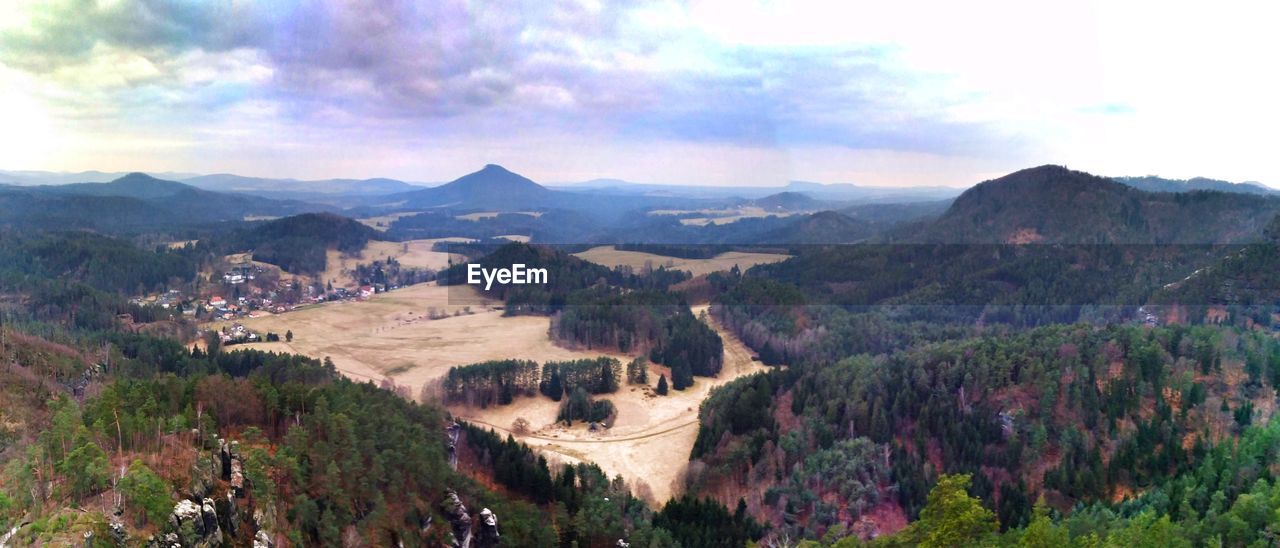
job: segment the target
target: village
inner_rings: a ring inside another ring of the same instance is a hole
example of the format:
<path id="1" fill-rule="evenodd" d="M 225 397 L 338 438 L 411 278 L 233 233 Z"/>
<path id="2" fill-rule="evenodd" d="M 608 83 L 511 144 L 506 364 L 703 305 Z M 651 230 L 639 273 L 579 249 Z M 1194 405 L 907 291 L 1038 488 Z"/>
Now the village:
<path id="1" fill-rule="evenodd" d="M 377 294 L 400 288 L 399 284 L 370 283 L 354 284 L 352 279 L 334 286 L 334 279 L 324 283 L 301 276 L 288 275 L 271 265 L 251 262 L 229 266 L 224 271 L 210 273 L 207 282 L 196 282 L 190 290 L 171 289 L 132 298 L 129 303 L 143 307 L 156 307 L 176 316 L 201 324 L 212 322 L 233 322 L 217 331 L 221 345 L 277 341 L 281 338 L 275 333 L 257 333 L 246 328 L 239 321 L 294 311 L 303 307 L 329 302 L 364 301 Z"/>

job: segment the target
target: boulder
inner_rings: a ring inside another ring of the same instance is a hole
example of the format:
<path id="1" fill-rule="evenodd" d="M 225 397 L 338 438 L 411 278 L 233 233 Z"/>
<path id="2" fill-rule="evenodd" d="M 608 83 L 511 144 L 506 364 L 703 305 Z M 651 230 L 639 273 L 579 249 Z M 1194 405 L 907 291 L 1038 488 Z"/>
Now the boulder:
<path id="1" fill-rule="evenodd" d="M 259 530 L 255 535 L 253 542 L 253 548 L 274 548 L 274 544 L 268 534 L 263 530 Z"/>
<path id="2" fill-rule="evenodd" d="M 175 507 L 170 516 L 168 525 L 163 535 L 156 539 L 162 546 L 179 546 L 199 548 L 213 548 L 222 546 L 222 532 L 217 524 L 217 515 L 213 507 L 213 499 L 205 499 L 201 505 L 187 499 L 182 499 Z"/>

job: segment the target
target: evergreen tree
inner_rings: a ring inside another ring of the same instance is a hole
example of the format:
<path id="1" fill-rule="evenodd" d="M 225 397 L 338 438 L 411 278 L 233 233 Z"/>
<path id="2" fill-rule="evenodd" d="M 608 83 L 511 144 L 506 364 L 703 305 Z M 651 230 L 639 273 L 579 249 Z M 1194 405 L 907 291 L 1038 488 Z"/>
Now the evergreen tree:
<path id="1" fill-rule="evenodd" d="M 661 375 L 656 388 L 656 393 L 661 396 L 666 396 L 668 393 L 668 385 L 665 374 Z"/>

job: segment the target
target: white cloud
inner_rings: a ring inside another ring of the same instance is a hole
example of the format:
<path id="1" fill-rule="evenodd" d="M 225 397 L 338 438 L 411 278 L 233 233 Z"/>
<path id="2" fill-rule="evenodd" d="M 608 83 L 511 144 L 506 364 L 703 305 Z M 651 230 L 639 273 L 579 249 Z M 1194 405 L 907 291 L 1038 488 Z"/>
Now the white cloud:
<path id="1" fill-rule="evenodd" d="M 259 7 L 153 6 L 124 0 L 85 11 L 74 4 L 0 3 L 0 73 L 7 101 L 0 109 L 36 129 L 17 160 L 63 163 L 142 161 L 136 150 L 168 135 L 191 152 L 148 161 L 226 162 L 253 171 L 293 169 L 356 176 L 393 172 L 412 179 L 446 179 L 476 165 L 508 158 L 549 179 L 608 176 L 675 182 L 748 183 L 796 178 L 910 184 L 966 184 L 1005 170 L 1052 162 L 1105 174 L 1202 175 L 1280 183 L 1280 167 L 1270 160 L 1273 128 L 1280 126 L 1280 85 L 1270 65 L 1280 37 L 1272 28 L 1280 7 L 1254 2 L 1029 2 L 1014 0 L 867 2 L 700 0 L 633 5 L 593 1 L 499 5 L 404 5 L 392 12 L 357 3 Z M 336 151 L 357 149 L 363 157 L 347 158 Z"/>

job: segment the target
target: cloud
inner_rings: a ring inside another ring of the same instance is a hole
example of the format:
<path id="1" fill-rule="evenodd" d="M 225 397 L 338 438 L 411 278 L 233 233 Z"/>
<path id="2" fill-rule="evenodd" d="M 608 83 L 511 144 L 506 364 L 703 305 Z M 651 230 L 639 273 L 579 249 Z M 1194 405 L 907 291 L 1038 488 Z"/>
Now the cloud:
<path id="1" fill-rule="evenodd" d="M 887 145 L 937 150 L 977 141 L 982 128 L 947 123 L 941 110 L 897 104 L 913 83 L 910 76 L 887 71 L 884 52 L 866 48 L 815 48 L 799 53 L 760 46 L 721 46 L 688 29 L 676 36 L 632 31 L 627 3 L 505 3 L 356 1 L 339 3 L 249 4 L 234 2 L 175 3 L 150 0 L 107 2 L 68 1 L 41 8 L 26 27 L 0 35 L 0 62 L 86 90 L 120 90 L 173 96 L 172 104 L 217 108 L 235 98 L 277 100 L 292 119 L 301 121 L 334 109 L 373 119 L 431 119 L 496 115 L 532 128 L 563 123 L 577 126 L 584 117 L 621 135 L 755 144 L 822 141 L 855 148 Z M 104 96 L 103 101 L 116 102 L 130 115 L 129 101 L 120 96 Z M 905 108 L 917 108 L 911 117 L 895 114 Z"/>

